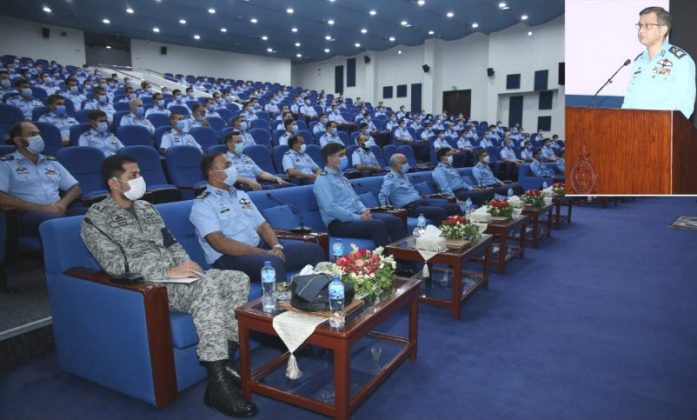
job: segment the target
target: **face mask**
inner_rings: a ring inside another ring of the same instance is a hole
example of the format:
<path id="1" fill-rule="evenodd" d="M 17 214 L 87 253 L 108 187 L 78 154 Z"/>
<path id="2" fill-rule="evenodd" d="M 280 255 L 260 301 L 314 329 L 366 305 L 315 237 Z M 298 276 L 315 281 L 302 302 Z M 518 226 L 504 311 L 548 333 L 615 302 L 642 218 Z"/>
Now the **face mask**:
<path id="1" fill-rule="evenodd" d="M 11 85 L 11 83 L 9 79 L 4 79 L 0 81 L 0 86 L 1 86 L 6 89 L 10 87 Z"/>
<path id="2" fill-rule="evenodd" d="M 66 112 L 66 108 L 64 105 L 60 105 L 56 107 L 55 113 L 60 116 L 65 116 L 67 111 Z"/>
<path id="3" fill-rule="evenodd" d="M 321 119 L 320 122 L 323 126 L 324 125 L 326 124 L 326 119 Z"/>
<path id="4" fill-rule="evenodd" d="M 296 134 L 299 130 L 297 125 L 293 125 L 291 128 L 292 133 Z"/>
<path id="5" fill-rule="evenodd" d="M 28 143 L 27 150 L 33 154 L 37 154 L 41 153 L 44 149 L 45 145 L 44 141 L 40 135 L 29 137 L 27 139 Z"/>
<path id="6" fill-rule="evenodd" d="M 207 109 L 212 112 L 214 110 L 214 106 L 215 105 L 211 104 L 207 106 Z"/>
<path id="7" fill-rule="evenodd" d="M 180 103 L 184 100 L 183 99 L 180 95 L 178 95 L 174 97 L 174 100 L 179 103 Z"/>
<path id="8" fill-rule="evenodd" d="M 108 99 L 106 95 L 100 95 L 99 98 L 99 102 L 103 104 L 106 104 Z"/>
<path id="9" fill-rule="evenodd" d="M 152 94 L 153 92 L 153 88 L 151 87 L 149 87 L 146 89 L 148 93 Z"/>
<path id="10" fill-rule="evenodd" d="M 333 127 L 330 132 L 331 132 L 332 135 L 336 135 L 337 133 L 337 128 L 335 127 Z"/>
<path id="11" fill-rule="evenodd" d="M 97 125 L 96 130 L 100 133 L 106 133 L 108 130 L 108 123 L 104 121 L 100 122 L 98 122 Z"/>
<path id="12" fill-rule="evenodd" d="M 447 160 L 446 161 L 448 165 L 452 165 L 453 161 L 453 156 L 451 155 L 449 156 L 447 156 Z"/>
<path id="13" fill-rule="evenodd" d="M 176 128 L 181 131 L 181 132 L 186 133 L 189 131 L 188 128 L 188 121 L 184 120 L 178 120 L 176 123 Z"/>
<path id="14" fill-rule="evenodd" d="M 409 162 L 405 162 L 401 167 L 401 173 L 404 174 L 409 172 L 410 168 L 410 167 L 408 163 Z"/>
<path id="15" fill-rule="evenodd" d="M 360 146 L 366 151 L 371 150 L 370 146 L 365 143 Z"/>
<path id="16" fill-rule="evenodd" d="M 485 157 L 484 158 L 484 163 L 488 163 L 490 162 L 490 158 L 491 157 L 487 156 Z"/>
<path id="17" fill-rule="evenodd" d="M 248 107 L 247 109 L 246 107 L 246 112 L 248 113 L 252 113 L 253 111 L 253 107 Z"/>
<path id="18" fill-rule="evenodd" d="M 157 102 L 157 106 L 161 108 L 164 107 L 165 103 L 165 101 L 163 100 L 158 100 Z"/>
<path id="19" fill-rule="evenodd" d="M 21 95 L 26 98 L 31 98 L 33 93 L 31 89 L 29 88 L 23 88 L 21 91 Z"/>
<path id="20" fill-rule="evenodd" d="M 305 153 L 306 149 L 306 145 L 305 144 L 301 144 L 303 145 L 300 145 L 299 149 L 299 153 Z"/>
<path id="21" fill-rule="evenodd" d="M 194 93 L 192 92 L 190 92 L 186 94 L 191 98 L 194 98 Z"/>
<path id="22" fill-rule="evenodd" d="M 242 143 L 238 143 L 234 145 L 234 153 L 239 156 L 240 155 L 242 154 L 244 149 L 244 145 Z"/>
<path id="23" fill-rule="evenodd" d="M 346 156 L 344 156 L 340 158 L 339 166 L 342 171 L 348 167 L 348 157 Z"/>
<path id="24" fill-rule="evenodd" d="M 139 178 L 132 179 L 127 182 L 130 188 L 128 191 L 123 192 L 124 197 L 131 201 L 135 201 L 141 198 L 144 194 L 146 190 L 146 184 L 144 179 L 141 175 Z M 125 182 L 120 180 L 119 180 L 121 182 Z"/>
<path id="25" fill-rule="evenodd" d="M 240 124 L 240 128 L 242 131 L 246 131 L 248 127 L 248 125 L 246 121 Z"/>
<path id="26" fill-rule="evenodd" d="M 73 86 L 69 87 L 70 92 L 75 93 L 79 92 L 78 91 L 78 87 L 76 86 Z"/>
<path id="27" fill-rule="evenodd" d="M 230 166 L 230 167 L 224 170 L 226 177 L 222 182 L 231 187 L 236 183 L 238 176 L 237 170 L 236 170 L 234 166 Z"/>
<path id="28" fill-rule="evenodd" d="M 139 117 L 140 117 L 144 116 L 145 112 L 145 110 L 143 106 L 140 106 L 136 108 L 136 110 L 135 114 Z"/>

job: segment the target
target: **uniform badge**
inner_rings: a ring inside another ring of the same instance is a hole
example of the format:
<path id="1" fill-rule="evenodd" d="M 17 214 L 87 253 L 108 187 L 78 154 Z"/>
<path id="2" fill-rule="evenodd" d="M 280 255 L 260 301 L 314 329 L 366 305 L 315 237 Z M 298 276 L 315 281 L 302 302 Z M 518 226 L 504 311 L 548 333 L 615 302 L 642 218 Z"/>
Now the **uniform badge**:
<path id="1" fill-rule="evenodd" d="M 109 224 L 111 228 L 115 228 L 125 226 L 133 222 L 132 219 L 123 215 L 118 214 L 112 218 Z"/>
<path id="2" fill-rule="evenodd" d="M 10 155 L 6 155 L 1 157 L 0 156 L 0 161 L 9 161 L 14 160 L 14 156 Z"/>
<path id="3" fill-rule="evenodd" d="M 224 207 L 220 209 L 220 213 L 222 214 L 230 211 L 230 209 L 226 207 Z"/>
<path id="4" fill-rule="evenodd" d="M 206 198 L 206 197 L 210 195 L 210 192 L 206 191 L 204 191 L 195 198 L 198 200 L 202 200 Z"/>
<path id="5" fill-rule="evenodd" d="M 673 46 L 668 50 L 673 54 L 679 59 L 688 54 L 685 51 L 675 46 Z"/>
<path id="6" fill-rule="evenodd" d="M 19 175 L 28 175 L 29 173 L 29 172 L 28 168 L 22 166 L 18 166 L 15 171 Z"/>
<path id="7" fill-rule="evenodd" d="M 45 168 L 45 175 L 49 176 L 53 176 L 57 175 L 57 172 L 52 167 L 49 167 Z"/>
<path id="8" fill-rule="evenodd" d="M 239 201 L 239 202 L 243 209 L 251 209 L 251 202 L 249 199 L 245 198 L 241 198 Z"/>

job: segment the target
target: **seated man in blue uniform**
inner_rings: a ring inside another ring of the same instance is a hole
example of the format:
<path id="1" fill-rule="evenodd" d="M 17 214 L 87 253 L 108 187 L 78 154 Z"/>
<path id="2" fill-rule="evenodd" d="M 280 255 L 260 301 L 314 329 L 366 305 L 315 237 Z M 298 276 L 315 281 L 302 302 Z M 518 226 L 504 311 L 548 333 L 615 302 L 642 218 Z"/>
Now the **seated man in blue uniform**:
<path id="1" fill-rule="evenodd" d="M 502 181 L 496 178 L 489 166 L 489 156 L 487 150 L 485 149 L 479 152 L 478 156 L 479 162 L 473 167 L 472 172 L 478 186 L 483 187 L 490 187 L 494 189 L 495 193 L 502 195 L 507 195 L 508 190 L 511 188 L 514 194 L 518 195 L 523 193 L 523 189 L 519 184 L 508 181 Z"/>
<path id="2" fill-rule="evenodd" d="M 453 159 L 454 151 L 449 148 L 440 148 L 437 153 L 438 164 L 432 173 L 432 177 L 441 193 L 454 196 L 461 201 L 466 201 L 469 197 L 475 205 L 480 206 L 485 202 L 493 198 L 494 194 L 492 190 L 484 188 L 475 187 L 468 179 L 462 176 L 453 166 Z"/>
<path id="3" fill-rule="evenodd" d="M 226 155 L 233 164 L 238 173 L 238 186 L 245 191 L 267 189 L 273 189 L 291 185 L 281 178 L 263 170 L 248 156 L 243 153 L 244 149 L 244 142 L 241 131 L 233 130 L 227 134 L 224 140 L 228 151 Z"/>
<path id="4" fill-rule="evenodd" d="M 435 225 L 439 226 L 444 219 L 451 215 L 456 215 L 461 213 L 460 207 L 456 204 L 450 203 L 446 200 L 436 199 L 423 199 L 407 176 L 409 169 L 409 165 L 405 155 L 397 153 L 390 158 L 391 170 L 385 177 L 378 196 L 381 206 L 392 205 L 397 208 L 401 208 L 406 209 L 409 217 L 418 217 L 421 213 Z"/>
<path id="5" fill-rule="evenodd" d="M 325 170 L 318 175 L 313 188 L 323 222 L 328 227 L 328 232 L 331 236 L 360 238 L 371 239 L 378 246 L 383 246 L 403 238 L 407 235 L 405 226 L 400 218 L 386 214 L 371 214 L 370 210 L 365 207 L 342 172 L 348 165 L 345 145 L 334 143 L 329 143 L 321 150 L 326 163 Z"/>
<path id="6" fill-rule="evenodd" d="M 680 48 L 669 43 L 667 39 L 671 28 L 671 14 L 661 7 L 647 7 L 639 13 L 638 34 L 638 41 L 647 48 L 635 58 L 632 70 L 632 76 L 621 108 L 661 110 L 679 110 L 688 120 L 694 111 L 696 93 L 695 70 L 695 63 L 688 53 Z"/>
<path id="7" fill-rule="evenodd" d="M 541 150 L 535 150 L 533 153 L 533 160 L 530 166 L 531 171 L 533 172 L 536 177 L 549 177 L 553 178 L 553 182 L 564 182 L 564 176 L 556 176 L 554 171 L 544 163 L 541 160 Z"/>
<path id="8" fill-rule="evenodd" d="M 237 172 L 231 161 L 221 152 L 203 157 L 201 166 L 208 183 L 206 190 L 194 200 L 190 216 L 190 220 L 194 227 L 208 263 L 218 269 L 232 269 L 244 272 L 252 279 L 259 278 L 261 269 L 266 261 L 270 261 L 276 272 L 276 281 L 286 281 L 286 272 L 298 271 L 307 264 L 314 265 L 324 259 L 324 251 L 318 244 L 288 240 L 279 241 L 272 227 L 269 225 L 245 192 L 236 189 L 234 185 L 237 180 Z"/>

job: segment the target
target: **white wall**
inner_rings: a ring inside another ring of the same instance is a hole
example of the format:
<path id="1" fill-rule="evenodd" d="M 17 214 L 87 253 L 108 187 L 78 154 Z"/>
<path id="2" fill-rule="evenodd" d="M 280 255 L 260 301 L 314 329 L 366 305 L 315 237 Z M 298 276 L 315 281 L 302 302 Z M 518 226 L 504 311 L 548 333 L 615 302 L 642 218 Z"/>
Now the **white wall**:
<path id="1" fill-rule="evenodd" d="M 374 61 L 371 56 L 371 63 L 367 64 L 364 61 L 363 56 L 368 54 L 363 54 L 352 57 L 340 56 L 324 61 L 305 64 L 293 65 L 291 73 L 291 85 L 298 86 L 319 91 L 324 89 L 326 93 L 335 93 L 334 75 L 335 75 L 335 66 L 344 65 L 344 96 L 354 98 L 359 97 L 363 98 L 368 97 L 372 98 L 373 94 L 368 77 L 374 70 Z M 356 58 L 356 87 L 345 87 L 347 60 L 348 58 Z"/>
<path id="2" fill-rule="evenodd" d="M 49 60 L 55 60 L 61 64 L 80 66 L 85 63 L 85 56 L 84 35 L 83 31 L 27 21 L 5 16 L 0 16 L 0 54 L 10 54 L 22 57 L 26 56 L 34 59 L 43 58 Z M 50 38 L 43 38 L 41 30 L 42 26 L 50 29 Z M 65 36 L 60 35 L 65 31 Z"/>
<path id="3" fill-rule="evenodd" d="M 163 72 L 177 73 L 249 80 L 290 84 L 291 80 L 291 65 L 288 59 L 240 54 L 228 52 L 132 39 L 131 46 L 132 66 Z M 161 46 L 167 46 L 167 55 L 160 55 Z"/>

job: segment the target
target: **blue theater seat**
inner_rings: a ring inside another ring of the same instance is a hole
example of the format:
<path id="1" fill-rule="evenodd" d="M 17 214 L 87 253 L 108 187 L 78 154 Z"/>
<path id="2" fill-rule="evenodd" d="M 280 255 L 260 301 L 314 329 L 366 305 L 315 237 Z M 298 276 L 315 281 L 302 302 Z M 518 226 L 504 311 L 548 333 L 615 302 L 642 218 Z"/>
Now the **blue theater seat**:
<path id="1" fill-rule="evenodd" d="M 181 193 L 176 187 L 168 182 L 163 171 L 159 153 L 152 146 L 135 145 L 133 146 L 127 146 L 119 150 L 119 155 L 126 155 L 132 157 L 137 163 L 141 172 L 141 176 L 145 179 L 147 186 L 145 199 L 154 203 L 159 203 L 173 201 L 177 201 L 181 199 Z"/>
<path id="2" fill-rule="evenodd" d="M 153 147 L 153 142 L 150 133 L 144 126 L 125 125 L 118 128 L 117 132 L 117 136 L 124 146 L 132 146 L 139 145 Z"/>
<path id="3" fill-rule="evenodd" d="M 209 127 L 195 127 L 191 129 L 190 133 L 201 146 L 205 152 L 211 147 L 220 144 L 218 140 L 218 133 L 213 129 Z"/>
<path id="4" fill-rule="evenodd" d="M 103 152 L 96 148 L 85 146 L 75 146 L 60 149 L 56 156 L 59 161 L 79 182 L 82 192 L 82 200 L 90 202 L 106 196 L 108 192 L 107 188 L 102 179 L 101 170 L 101 165 L 105 158 Z"/>

